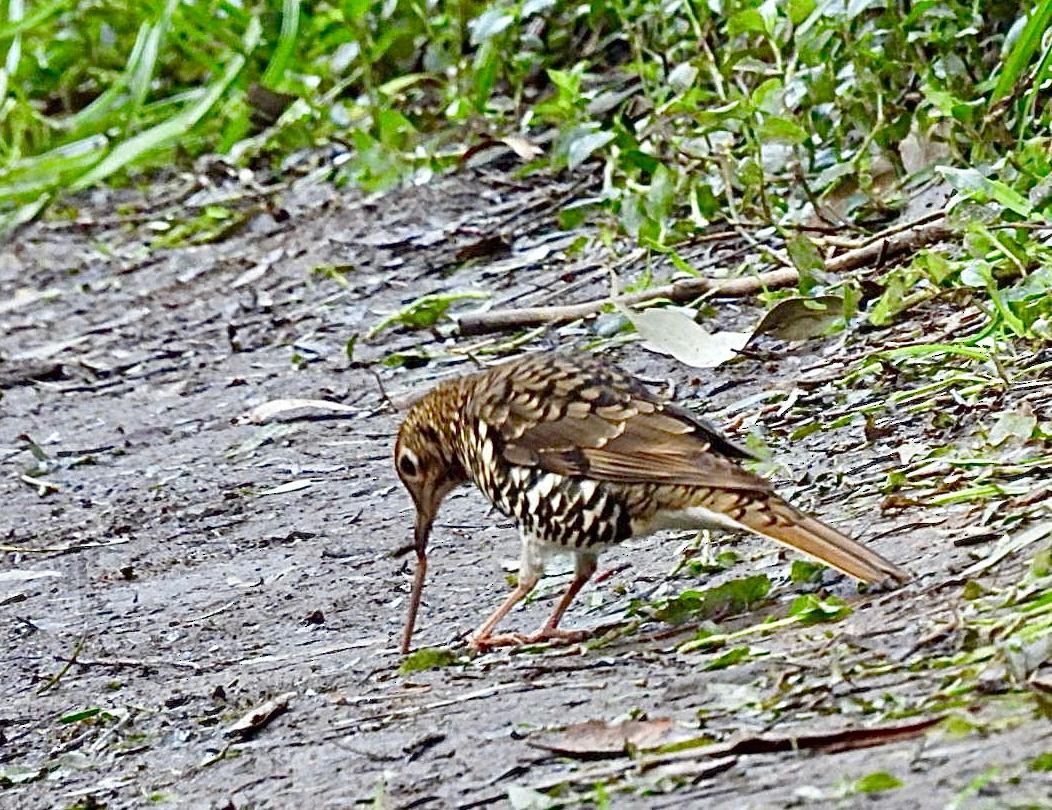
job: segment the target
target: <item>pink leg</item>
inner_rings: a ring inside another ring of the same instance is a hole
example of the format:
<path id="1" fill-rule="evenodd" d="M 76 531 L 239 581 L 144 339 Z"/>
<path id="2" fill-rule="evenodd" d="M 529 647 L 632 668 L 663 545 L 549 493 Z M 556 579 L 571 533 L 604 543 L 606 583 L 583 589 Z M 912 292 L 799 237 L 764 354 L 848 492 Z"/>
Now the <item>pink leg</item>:
<path id="1" fill-rule="evenodd" d="M 583 587 L 593 575 L 597 566 L 597 561 L 595 555 L 578 553 L 575 559 L 575 576 L 553 611 L 546 623 L 533 633 L 526 637 L 528 644 L 546 640 L 558 639 L 572 642 L 582 640 L 590 635 L 589 631 L 583 630 L 560 630 L 558 625 L 569 606 Z"/>
<path id="2" fill-rule="evenodd" d="M 480 651 L 499 646 L 514 646 L 551 640 L 560 640 L 573 643 L 589 636 L 589 631 L 561 630 L 558 625 L 569 606 L 582 588 L 596 571 L 596 558 L 593 554 L 577 553 L 575 560 L 575 576 L 564 593 L 547 621 L 535 632 L 527 635 L 515 633 L 491 635 L 493 629 L 514 605 L 535 587 L 539 575 L 534 574 L 531 580 L 522 581 L 520 573 L 520 585 L 475 634 L 471 642 L 472 648 Z"/>
<path id="3" fill-rule="evenodd" d="M 521 636 L 509 635 L 492 636 L 492 632 L 512 608 L 532 591 L 536 585 L 540 575 L 534 572 L 524 579 L 520 574 L 519 581 L 515 588 L 504 601 L 475 632 L 469 642 L 471 648 L 480 651 L 484 651 L 492 647 L 518 643 L 521 643 Z"/>

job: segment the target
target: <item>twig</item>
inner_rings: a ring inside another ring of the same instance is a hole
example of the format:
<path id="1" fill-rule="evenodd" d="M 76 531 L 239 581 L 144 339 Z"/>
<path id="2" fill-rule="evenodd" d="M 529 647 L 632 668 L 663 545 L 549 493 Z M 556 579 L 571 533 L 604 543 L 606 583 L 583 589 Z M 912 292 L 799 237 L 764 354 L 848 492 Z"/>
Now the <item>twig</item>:
<path id="1" fill-rule="evenodd" d="M 85 644 L 87 636 L 85 635 L 80 637 L 69 659 L 53 677 L 45 684 L 36 691 L 36 695 L 41 695 L 56 686 L 76 661 Z"/>
<path id="2" fill-rule="evenodd" d="M 334 730 L 341 732 L 360 726 L 363 722 L 386 721 L 412 716 L 478 699 L 489 697 L 509 690 L 514 692 L 529 691 L 539 687 L 535 684 L 513 682 L 500 684 L 466 693 L 453 698 L 436 701 L 425 705 L 405 707 L 356 719 L 350 722 L 333 725 Z"/>
<path id="3" fill-rule="evenodd" d="M 0 545 L 0 552 L 30 554 L 61 553 L 65 553 L 96 548 L 106 548 L 131 542 L 125 539 L 104 542 L 77 544 L 69 544 L 39 548 L 19 546 Z"/>
<path id="4" fill-rule="evenodd" d="M 741 297 L 754 294 L 762 290 L 784 287 L 795 283 L 799 277 L 796 270 L 782 269 L 751 277 L 721 280 L 702 278 L 689 278 L 666 285 L 615 297 L 608 297 L 572 305 L 499 310 L 466 314 L 458 319 L 459 334 L 467 336 L 497 331 L 534 327 L 546 324 L 564 323 L 597 315 L 606 305 L 617 304 L 628 306 L 658 298 L 667 298 L 678 303 L 688 302 L 704 294 L 710 294 L 720 297 Z"/>
<path id="5" fill-rule="evenodd" d="M 243 740 L 255 735 L 288 709 L 289 702 L 298 695 L 295 691 L 290 691 L 281 694 L 251 709 L 223 732 L 225 737 L 232 737 Z"/>
<path id="6" fill-rule="evenodd" d="M 205 669 L 201 665 L 188 661 L 160 659 L 106 658 L 104 659 L 83 659 L 76 662 L 78 666 L 127 667 L 137 667 L 144 668 L 166 666 L 177 668 L 192 669 L 195 673 Z"/>
<path id="7" fill-rule="evenodd" d="M 613 304 L 629 306 L 657 298 L 667 298 L 676 303 L 686 303 L 704 295 L 723 298 L 747 297 L 769 289 L 783 288 L 797 283 L 799 276 L 795 269 L 787 268 L 760 274 L 756 276 L 727 279 L 689 278 L 666 285 L 615 297 L 608 297 L 570 305 L 496 310 L 468 313 L 458 319 L 459 334 L 466 336 L 563 323 L 594 316 L 607 306 Z M 943 219 L 895 233 L 827 261 L 827 271 L 841 273 L 890 259 L 946 238 L 952 231 Z"/>

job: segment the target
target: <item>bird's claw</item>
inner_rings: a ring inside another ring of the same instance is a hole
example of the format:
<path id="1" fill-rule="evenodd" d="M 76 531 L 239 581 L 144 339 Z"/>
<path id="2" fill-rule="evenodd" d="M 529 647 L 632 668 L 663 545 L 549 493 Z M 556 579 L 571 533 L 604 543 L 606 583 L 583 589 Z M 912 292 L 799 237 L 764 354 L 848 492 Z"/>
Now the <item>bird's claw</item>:
<path id="1" fill-rule="evenodd" d="M 507 646 L 518 646 L 548 642 L 553 642 L 563 644 L 572 644 L 585 640 L 593 634 L 586 630 L 568 630 L 544 627 L 530 634 L 508 633 L 472 638 L 469 642 L 469 647 L 473 650 L 479 652 L 485 652 L 498 647 Z"/>

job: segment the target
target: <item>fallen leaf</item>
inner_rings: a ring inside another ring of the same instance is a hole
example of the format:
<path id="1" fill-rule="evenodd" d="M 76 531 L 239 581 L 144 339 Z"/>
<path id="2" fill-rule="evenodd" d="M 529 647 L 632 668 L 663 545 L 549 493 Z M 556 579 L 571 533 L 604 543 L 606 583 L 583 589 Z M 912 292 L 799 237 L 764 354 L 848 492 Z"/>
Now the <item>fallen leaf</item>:
<path id="1" fill-rule="evenodd" d="M 507 789 L 508 804 L 515 810 L 547 810 L 556 804 L 555 800 L 543 793 L 532 788 L 514 784 L 510 784 Z"/>
<path id="2" fill-rule="evenodd" d="M 619 723 L 609 723 L 605 721 L 595 720 L 569 726 L 556 733 L 545 735 L 539 739 L 529 741 L 531 746 L 563 755 L 586 759 L 625 756 L 633 750 L 652 749 L 671 742 L 676 730 L 674 720 L 667 718 L 651 720 L 629 720 Z"/>
<path id="3" fill-rule="evenodd" d="M 285 494 L 302 490 L 308 488 L 318 482 L 316 479 L 308 478 L 304 479 L 299 479 L 285 483 L 269 489 L 258 492 L 258 496 L 265 496 Z"/>
<path id="4" fill-rule="evenodd" d="M 312 399 L 299 399 L 291 398 L 272 400 L 255 407 L 235 417 L 231 422 L 236 425 L 255 424 L 263 424 L 279 414 L 294 410 L 310 409 L 349 414 L 356 414 L 358 410 L 351 406 L 326 400 Z"/>
<path id="5" fill-rule="evenodd" d="M 991 446 L 998 447 L 1010 438 L 1016 438 L 1024 442 L 1030 439 L 1037 424 L 1037 419 L 1028 403 L 1024 403 L 1017 411 L 1010 411 L 1002 412 L 990 430 L 988 441 Z"/>
<path id="6" fill-rule="evenodd" d="M 842 297 L 829 295 L 811 298 L 797 297 L 783 299 L 766 312 L 755 329 L 753 334 L 768 334 L 783 340 L 805 340 L 823 333 L 830 325 L 842 317 L 844 301 Z"/>
<path id="7" fill-rule="evenodd" d="M 446 649 L 434 648 L 422 648 L 409 655 L 404 659 L 399 668 L 399 674 L 407 674 L 420 671 L 448 666 L 456 662 L 458 657 L 454 651 Z"/>
<path id="8" fill-rule="evenodd" d="M 455 255 L 456 261 L 463 262 L 473 259 L 508 254 L 511 250 L 511 240 L 507 235 L 498 233 L 488 235 L 459 249 Z"/>
<path id="9" fill-rule="evenodd" d="M 224 735 L 230 737 L 236 736 L 243 739 L 256 733 L 267 725 L 275 718 L 287 710 L 290 700 L 296 697 L 298 693 L 290 691 L 279 695 L 267 701 L 252 709 L 224 731 Z"/>
<path id="10" fill-rule="evenodd" d="M 686 364 L 698 368 L 714 368 L 736 357 L 752 335 L 746 332 L 722 332 L 710 333 L 679 310 L 653 308 L 640 311 L 622 310 L 644 340 L 644 347 L 655 352 L 669 355 Z"/>
<path id="11" fill-rule="evenodd" d="M 527 162 L 541 156 L 544 152 L 543 148 L 524 137 L 519 135 L 508 135 L 499 139 L 516 153 L 522 160 Z"/>
<path id="12" fill-rule="evenodd" d="M 62 577 L 58 571 L 50 570 L 36 570 L 16 569 L 14 570 L 0 572 L 0 583 L 18 583 L 30 581 L 43 578 L 53 578 Z"/>
<path id="13" fill-rule="evenodd" d="M 898 446 L 897 451 L 899 457 L 900 463 L 904 465 L 916 458 L 926 456 L 931 452 L 931 448 L 927 445 L 919 442 L 906 441 Z"/>

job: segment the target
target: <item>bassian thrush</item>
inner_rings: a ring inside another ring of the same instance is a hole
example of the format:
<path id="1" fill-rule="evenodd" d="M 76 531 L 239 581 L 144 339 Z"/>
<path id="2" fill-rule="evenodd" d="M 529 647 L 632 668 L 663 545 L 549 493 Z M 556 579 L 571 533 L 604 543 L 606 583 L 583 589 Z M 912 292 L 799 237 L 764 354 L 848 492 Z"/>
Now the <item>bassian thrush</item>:
<path id="1" fill-rule="evenodd" d="M 770 482 L 741 467 L 740 462 L 754 457 L 695 414 L 652 393 L 638 380 L 593 356 L 537 352 L 471 375 L 443 381 L 411 407 L 399 431 L 394 455 L 397 472 L 416 505 L 415 546 L 418 562 L 402 644 L 403 653 L 408 652 L 427 567 L 426 549 L 432 523 L 444 498 L 456 486 L 470 479 L 502 513 L 514 517 L 521 528 L 522 548 L 517 586 L 475 633 L 470 644 L 476 649 L 559 638 L 572 640 L 586 635 L 557 627 L 568 606 L 596 569 L 598 553 L 616 543 L 663 529 L 742 528 L 787 545 L 867 583 L 904 582 L 909 577 L 893 563 L 823 523 L 796 510 L 774 492 Z M 576 574 L 546 623 L 533 634 L 493 634 L 497 624 L 536 586 L 548 555 L 561 550 L 574 553 Z"/>

